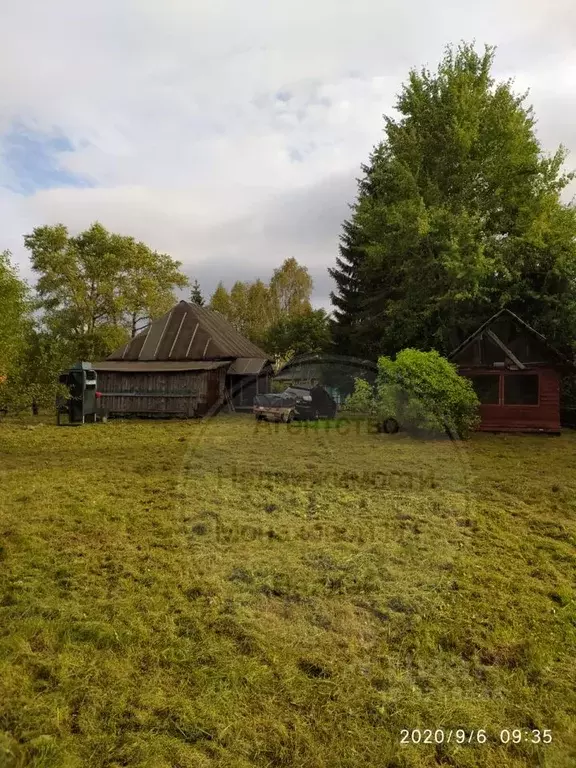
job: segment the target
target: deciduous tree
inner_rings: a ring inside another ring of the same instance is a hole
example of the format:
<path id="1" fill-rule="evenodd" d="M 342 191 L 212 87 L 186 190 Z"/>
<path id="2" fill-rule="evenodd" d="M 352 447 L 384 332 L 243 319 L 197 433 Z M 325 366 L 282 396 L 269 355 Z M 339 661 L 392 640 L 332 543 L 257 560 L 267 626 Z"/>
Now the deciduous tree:
<path id="1" fill-rule="evenodd" d="M 255 343 L 260 344 L 262 343 L 271 324 L 274 316 L 274 309 L 272 301 L 272 296 L 269 288 L 260 278 L 248 285 L 246 311 L 246 322 L 247 336 Z"/>
<path id="2" fill-rule="evenodd" d="M 232 324 L 240 333 L 245 334 L 247 330 L 248 322 L 248 283 L 240 281 L 236 281 L 230 291 L 230 312 L 229 319 Z"/>
<path id="3" fill-rule="evenodd" d="M 278 322 L 269 328 L 264 341 L 264 347 L 270 354 L 279 359 L 286 359 L 296 355 L 318 353 L 324 352 L 329 348 L 331 339 L 328 316 L 324 309 L 317 309 L 291 317 L 289 316 L 281 318 Z"/>
<path id="4" fill-rule="evenodd" d="M 299 265 L 295 258 L 287 258 L 280 267 L 275 270 L 269 284 L 272 300 L 274 319 L 278 320 L 283 316 L 295 316 L 311 310 L 310 298 L 313 287 L 313 282 L 306 267 Z"/>
<path id="5" fill-rule="evenodd" d="M 73 237 L 63 224 L 39 227 L 23 239 L 31 255 L 32 268 L 38 276 L 36 288 L 45 327 L 58 338 L 66 340 L 75 351 L 75 356 L 90 360 L 107 354 L 129 335 L 134 335 L 152 319 L 167 311 L 176 300 L 174 288 L 187 286 L 188 279 L 179 271 L 181 264 L 166 254 L 158 253 L 131 237 L 110 233 L 100 224 L 95 223 L 87 230 Z"/>
<path id="6" fill-rule="evenodd" d="M 374 150 L 359 185 L 358 198 L 344 232 L 346 255 L 332 272 L 337 284 L 337 336 L 353 338 L 352 353 L 376 358 L 381 353 L 391 354 L 406 346 L 447 352 L 501 306 L 508 306 L 565 349 L 576 336 L 576 217 L 574 208 L 562 202 L 561 193 L 573 176 L 562 171 L 566 153 L 561 147 L 551 157 L 544 154 L 535 133 L 535 116 L 524 95 L 515 93 L 512 82 L 496 82 L 492 74 L 495 51 L 491 47 L 480 53 L 465 43 L 456 49 L 448 48 L 436 72 L 412 70 L 395 106 L 400 117 L 385 119 L 385 137 Z"/>
<path id="7" fill-rule="evenodd" d="M 227 319 L 229 319 L 231 314 L 231 306 L 230 295 L 224 286 L 222 281 L 220 281 L 211 298 L 209 304 L 209 308 L 220 313 Z"/>
<path id="8" fill-rule="evenodd" d="M 26 332 L 30 322 L 30 304 L 27 286 L 19 277 L 15 268 L 12 263 L 10 253 L 6 251 L 0 254 L 0 379 L 4 380 L 13 370 L 16 365 L 25 343 Z"/>
<path id="9" fill-rule="evenodd" d="M 19 277 L 16 269 L 12 263 L 10 253 L 6 251 L 0 254 L 0 410 L 4 410 L 12 406 L 26 345 L 26 337 L 32 324 L 31 313 L 31 305 L 27 285 Z"/>
<path id="10" fill-rule="evenodd" d="M 253 281 L 237 281 L 228 293 L 221 281 L 210 300 L 210 308 L 218 311 L 232 323 L 236 329 L 255 343 L 262 344 L 272 326 L 279 322 L 312 312 L 310 298 L 313 285 L 307 269 L 292 258 L 287 260 L 275 270 L 268 286 L 260 279 Z"/>

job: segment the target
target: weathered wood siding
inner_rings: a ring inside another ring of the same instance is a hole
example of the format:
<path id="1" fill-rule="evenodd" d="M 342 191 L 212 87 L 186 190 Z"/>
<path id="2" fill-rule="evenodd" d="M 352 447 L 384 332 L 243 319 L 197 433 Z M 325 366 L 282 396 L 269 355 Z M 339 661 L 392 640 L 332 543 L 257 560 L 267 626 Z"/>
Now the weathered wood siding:
<path id="1" fill-rule="evenodd" d="M 481 423 L 479 429 L 483 431 L 541 431 L 555 433 L 560 432 L 560 377 L 556 370 L 548 368 L 530 368 L 526 374 L 539 374 L 539 401 L 537 405 L 514 405 L 496 404 L 492 405 L 484 404 L 480 406 Z M 472 369 L 460 369 L 460 374 L 468 376 L 475 376 L 483 373 L 492 375 L 499 374 L 497 370 L 490 368 L 482 369 L 474 368 Z M 503 379 L 506 375 L 513 374 L 517 375 L 519 371 L 500 372 L 501 380 L 500 391 L 502 391 Z"/>
<path id="2" fill-rule="evenodd" d="M 224 394 L 225 369 L 215 369 L 204 371 L 165 372 L 142 372 L 134 373 L 102 371 L 98 372 L 98 391 L 102 393 L 101 406 L 112 415 L 139 415 L 146 416 L 157 415 L 191 417 L 203 415 L 222 401 Z"/>

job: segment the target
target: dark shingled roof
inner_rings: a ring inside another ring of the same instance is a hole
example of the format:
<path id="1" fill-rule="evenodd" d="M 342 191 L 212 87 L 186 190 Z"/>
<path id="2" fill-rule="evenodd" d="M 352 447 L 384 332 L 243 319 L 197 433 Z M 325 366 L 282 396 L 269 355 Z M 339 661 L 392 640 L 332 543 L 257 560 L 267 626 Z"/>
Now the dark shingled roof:
<path id="1" fill-rule="evenodd" d="M 243 336 L 219 313 L 199 305 L 181 301 L 166 314 L 154 322 L 125 345 L 108 356 L 108 361 L 156 361 L 160 362 L 247 358 L 261 360 L 260 368 L 269 360 L 269 356 L 262 350 Z"/>

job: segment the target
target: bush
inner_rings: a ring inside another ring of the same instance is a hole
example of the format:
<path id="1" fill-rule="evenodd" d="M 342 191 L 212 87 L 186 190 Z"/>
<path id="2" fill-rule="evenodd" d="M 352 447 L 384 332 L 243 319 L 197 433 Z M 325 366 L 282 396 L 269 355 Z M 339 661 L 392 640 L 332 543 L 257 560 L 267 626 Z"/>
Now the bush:
<path id="1" fill-rule="evenodd" d="M 404 429 L 415 429 L 437 434 L 448 432 L 466 438 L 479 422 L 478 399 L 470 381 L 457 373 L 457 367 L 434 351 L 422 352 L 412 349 L 406 349 L 398 353 L 395 360 L 382 356 L 378 361 L 378 374 L 375 387 L 360 379 L 356 380 L 354 393 L 346 400 L 346 408 L 376 417 L 380 421 L 393 417 Z"/>
<path id="2" fill-rule="evenodd" d="M 361 378 L 356 378 L 353 393 L 346 398 L 344 404 L 344 409 L 348 411 L 369 415 L 375 415 L 377 410 L 374 389 L 370 383 Z"/>

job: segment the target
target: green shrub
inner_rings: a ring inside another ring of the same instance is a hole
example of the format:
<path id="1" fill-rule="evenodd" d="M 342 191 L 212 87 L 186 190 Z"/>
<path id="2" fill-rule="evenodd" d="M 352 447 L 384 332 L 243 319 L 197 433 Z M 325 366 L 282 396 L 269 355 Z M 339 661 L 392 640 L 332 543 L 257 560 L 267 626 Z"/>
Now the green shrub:
<path id="1" fill-rule="evenodd" d="M 433 432 L 443 432 L 447 430 L 466 438 L 479 422 L 479 402 L 471 382 L 458 374 L 456 366 L 441 356 L 435 351 L 423 352 L 412 349 L 406 349 L 398 353 L 394 361 L 387 357 L 379 358 L 378 365 L 377 392 L 376 397 L 379 409 L 383 409 L 388 416 L 393 416 L 401 425 Z"/>
<path id="2" fill-rule="evenodd" d="M 353 393 L 346 398 L 344 404 L 344 409 L 348 411 L 369 415 L 374 415 L 377 410 L 374 389 L 372 385 L 364 379 L 356 378 Z"/>
<path id="3" fill-rule="evenodd" d="M 394 417 L 403 428 L 421 430 L 432 433 L 443 433 L 447 431 L 466 438 L 479 422 L 478 408 L 479 401 L 470 381 L 458 374 L 456 367 L 435 351 L 423 352 L 412 349 L 406 349 L 398 353 L 395 360 L 385 357 L 378 359 L 378 374 L 375 387 L 361 379 L 356 379 L 354 393 L 345 401 L 347 409 L 373 416 L 380 421 Z"/>

